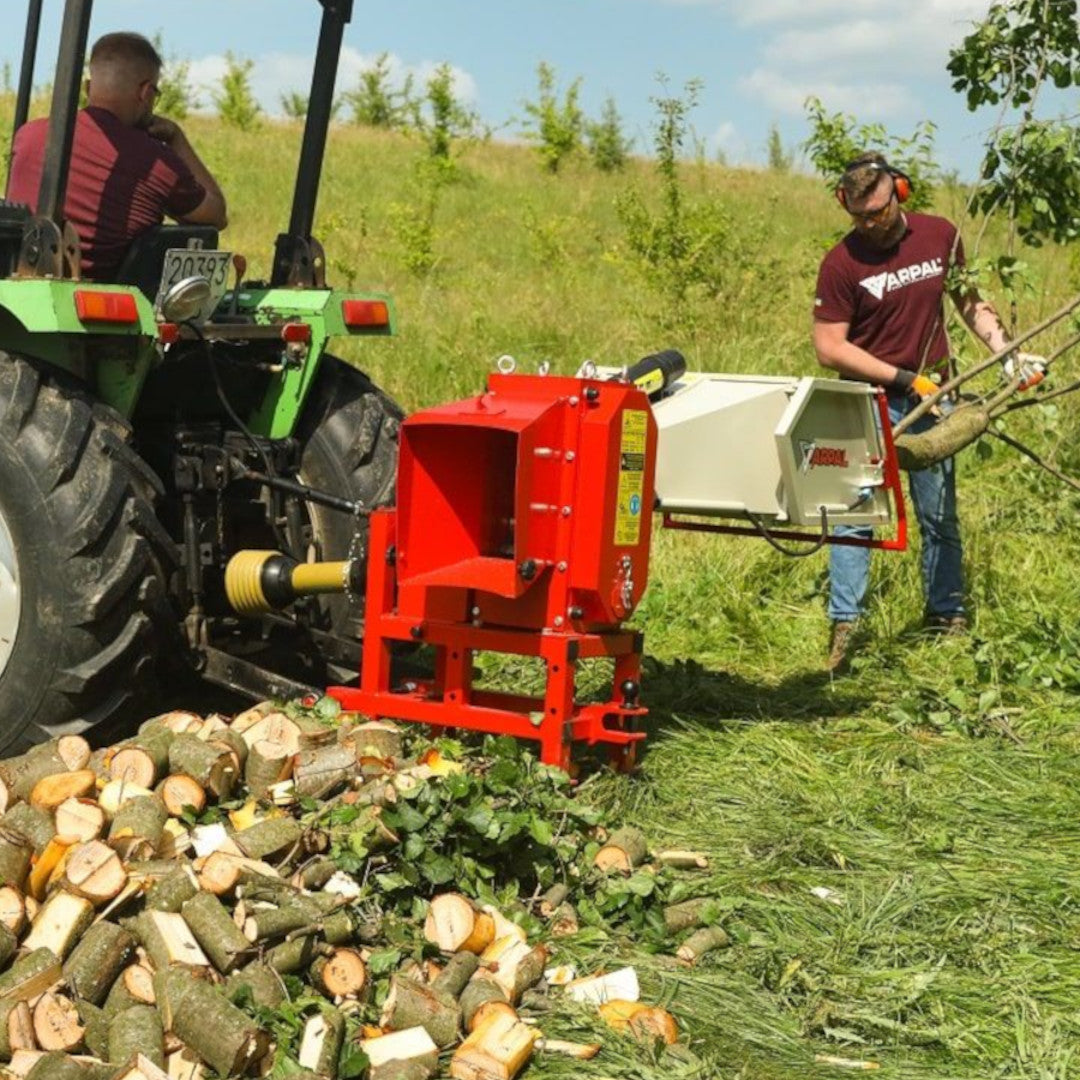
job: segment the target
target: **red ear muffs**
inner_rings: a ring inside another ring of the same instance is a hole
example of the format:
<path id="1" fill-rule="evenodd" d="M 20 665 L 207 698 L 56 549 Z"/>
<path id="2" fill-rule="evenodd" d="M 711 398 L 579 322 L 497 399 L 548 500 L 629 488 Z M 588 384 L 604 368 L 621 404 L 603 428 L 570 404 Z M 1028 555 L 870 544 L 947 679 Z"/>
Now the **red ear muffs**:
<path id="1" fill-rule="evenodd" d="M 856 166 L 869 164 L 872 168 L 886 172 L 892 177 L 897 201 L 902 204 L 909 199 L 912 189 L 912 182 L 909 176 L 901 170 L 889 165 L 870 162 L 855 161 L 848 164 L 844 169 L 844 175 Z M 846 197 L 842 185 L 838 185 L 835 190 L 836 199 L 846 211 L 847 207 Z"/>

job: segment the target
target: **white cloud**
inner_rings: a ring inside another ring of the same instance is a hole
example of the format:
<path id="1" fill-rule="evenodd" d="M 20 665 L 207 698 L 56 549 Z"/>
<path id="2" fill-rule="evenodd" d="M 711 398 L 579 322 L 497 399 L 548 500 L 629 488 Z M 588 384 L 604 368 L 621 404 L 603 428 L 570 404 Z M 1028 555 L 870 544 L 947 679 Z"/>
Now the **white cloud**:
<path id="1" fill-rule="evenodd" d="M 718 126 L 707 140 L 707 146 L 715 153 L 721 154 L 728 163 L 733 165 L 746 163 L 751 159 L 752 155 L 746 140 L 732 121 L 725 121 Z"/>
<path id="2" fill-rule="evenodd" d="M 820 98 L 826 108 L 831 110 L 850 111 L 853 102 L 858 102 L 877 117 L 901 115 L 915 104 L 910 88 L 899 82 L 862 83 L 837 81 L 832 79 L 807 77 L 796 79 L 766 68 L 758 68 L 739 82 L 739 88 L 747 96 L 763 102 L 775 111 L 790 115 L 803 115 L 806 98 L 812 95 Z"/>
<path id="3" fill-rule="evenodd" d="M 253 58 L 251 77 L 251 91 L 268 114 L 281 114 L 280 96 L 294 91 L 306 96 L 310 88 L 312 61 L 310 55 L 275 52 Z M 219 88 L 221 80 L 227 69 L 227 61 L 223 55 L 211 55 L 190 61 L 188 76 L 203 109 L 213 109 L 213 92 Z M 387 54 L 388 81 L 391 87 L 401 88 L 410 74 L 413 79 L 413 92 L 418 95 L 438 66 L 436 61 L 425 61 L 410 65 L 394 54 Z M 336 83 L 337 93 L 352 89 L 357 84 L 360 74 L 375 65 L 377 58 L 347 46 L 342 49 Z M 464 103 L 473 103 L 477 96 L 476 81 L 467 71 L 451 66 L 451 71 L 455 96 Z"/>

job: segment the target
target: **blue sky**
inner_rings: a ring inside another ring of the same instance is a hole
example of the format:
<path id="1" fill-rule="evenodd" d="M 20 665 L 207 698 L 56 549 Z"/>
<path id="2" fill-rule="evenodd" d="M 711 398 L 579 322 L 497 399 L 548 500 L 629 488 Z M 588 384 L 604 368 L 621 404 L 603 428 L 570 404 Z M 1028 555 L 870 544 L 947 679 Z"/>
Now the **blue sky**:
<path id="1" fill-rule="evenodd" d="M 396 77 L 412 71 L 421 81 L 436 64 L 448 60 L 456 71 L 459 91 L 488 123 L 510 138 L 520 133 L 521 102 L 536 96 L 536 66 L 543 59 L 555 67 L 561 88 L 580 75 L 582 106 L 596 116 L 605 98 L 612 95 L 639 150 L 649 146 L 657 72 L 665 72 L 675 90 L 694 77 L 705 84 L 691 121 L 711 156 L 720 149 L 731 163 L 761 163 L 769 126 L 776 124 L 786 145 L 793 148 L 808 134 L 802 104 L 808 94 L 818 95 L 830 109 L 852 113 L 862 122 L 880 121 L 896 134 L 909 134 L 922 119 L 938 124 L 938 161 L 970 177 L 981 154 L 981 133 L 994 118 L 970 115 L 950 86 L 944 67 L 948 51 L 988 7 L 978 0 L 657 0 L 356 0 L 353 20 L 347 32 L 338 89 L 354 85 L 358 72 L 381 52 L 389 53 Z M 316 0 L 96 0 L 91 37 L 118 28 L 163 33 L 168 52 L 190 61 L 193 81 L 211 86 L 223 69 L 226 49 L 255 61 L 254 88 L 269 112 L 279 111 L 279 94 L 294 89 L 306 91 L 321 8 Z M 38 82 L 50 76 L 63 0 L 46 0 Z M 17 70 L 26 0 L 1 0 L 9 17 L 0 53 Z"/>

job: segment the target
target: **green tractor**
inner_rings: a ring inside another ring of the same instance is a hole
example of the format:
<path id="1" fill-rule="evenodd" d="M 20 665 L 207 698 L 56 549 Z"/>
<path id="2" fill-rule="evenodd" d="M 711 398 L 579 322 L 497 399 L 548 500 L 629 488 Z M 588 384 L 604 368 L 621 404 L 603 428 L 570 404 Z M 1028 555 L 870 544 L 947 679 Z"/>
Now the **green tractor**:
<path id="1" fill-rule="evenodd" d="M 264 619 L 238 619 L 225 598 L 224 571 L 230 556 L 241 549 L 279 549 L 299 563 L 332 558 L 364 564 L 367 511 L 392 499 L 400 409 L 362 373 L 328 352 L 331 338 L 388 335 L 394 326 L 388 297 L 328 288 L 323 250 L 311 233 L 344 29 L 351 18 L 353 0 L 325 0 L 288 231 L 277 237 L 270 281 L 243 281 L 246 259 L 219 249 L 217 233 L 207 226 L 163 226 L 137 238 L 114 283 L 82 281 L 77 236 L 64 219 L 65 193 L 93 0 L 66 0 L 37 211 L 0 200 L 0 751 L 9 753 L 61 732 L 87 732 L 104 739 L 160 697 L 163 681 L 185 673 L 251 696 L 289 696 L 307 687 L 356 677 L 363 613 L 361 585 L 339 596 L 308 598 Z M 16 108 L 15 130 L 27 119 L 42 0 L 30 0 Z"/>

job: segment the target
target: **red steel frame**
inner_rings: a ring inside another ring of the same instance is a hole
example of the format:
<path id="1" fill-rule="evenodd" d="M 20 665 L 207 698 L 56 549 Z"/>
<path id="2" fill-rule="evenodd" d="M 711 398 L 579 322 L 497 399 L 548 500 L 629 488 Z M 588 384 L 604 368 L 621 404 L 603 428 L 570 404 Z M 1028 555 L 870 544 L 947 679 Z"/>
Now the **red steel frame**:
<path id="1" fill-rule="evenodd" d="M 907 547 L 907 517 L 886 395 L 880 390 L 875 394 L 885 446 L 884 468 L 884 487 L 892 493 L 896 509 L 896 532 L 893 537 L 881 539 L 840 536 L 825 536 L 824 543 L 842 546 L 854 546 L 893 551 L 904 551 Z M 740 535 L 761 536 L 760 530 L 747 526 L 739 526 L 694 520 L 690 521 L 677 518 L 672 513 L 663 513 L 663 527 L 677 530 Z M 769 528 L 769 535 L 777 539 L 802 541 L 818 539 L 805 531 L 791 530 L 777 530 Z"/>
<path id="2" fill-rule="evenodd" d="M 570 771 L 572 743 L 608 744 L 613 765 L 624 768 L 632 766 L 637 742 L 646 736 L 632 727 L 648 711 L 636 704 L 636 689 L 640 682 L 642 635 L 633 631 L 589 632 L 487 628 L 445 620 L 427 619 L 418 625 L 416 618 L 395 614 L 396 579 L 393 558 L 396 510 L 375 511 L 370 520 L 369 557 L 361 688 L 332 687 L 327 691 L 347 710 L 360 711 L 374 718 L 408 720 L 445 728 L 464 728 L 539 742 L 541 761 Z M 539 657 L 547 663 L 547 678 L 544 698 L 474 689 L 472 682 L 472 658 L 478 650 Z M 436 648 L 435 677 L 428 682 L 414 682 L 400 691 L 391 685 L 391 657 L 393 642 L 414 642 L 420 639 Z M 579 660 L 597 657 L 614 659 L 613 698 L 608 703 L 580 705 L 575 700 L 576 666 Z M 631 701 L 615 699 L 627 681 L 635 685 Z"/>

